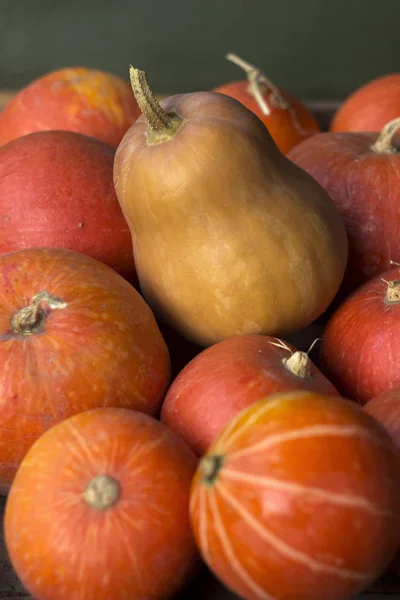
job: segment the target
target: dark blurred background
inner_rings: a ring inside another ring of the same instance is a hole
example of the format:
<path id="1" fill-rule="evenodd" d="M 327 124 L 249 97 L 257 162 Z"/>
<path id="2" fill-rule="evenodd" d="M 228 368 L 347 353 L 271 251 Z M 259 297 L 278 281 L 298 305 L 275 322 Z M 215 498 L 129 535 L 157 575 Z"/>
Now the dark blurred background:
<path id="1" fill-rule="evenodd" d="M 263 68 L 269 77 L 281 86 L 306 99 L 341 99 L 362 83 L 378 75 L 400 70 L 400 0 L 109 0 L 0 0 L 0 88 L 20 88 L 36 77 L 50 70 L 67 66 L 84 66 L 100 68 L 127 77 L 130 63 L 147 70 L 153 89 L 161 94 L 207 89 L 229 80 L 241 78 L 241 70 L 224 60 L 224 54 L 230 50 Z"/>

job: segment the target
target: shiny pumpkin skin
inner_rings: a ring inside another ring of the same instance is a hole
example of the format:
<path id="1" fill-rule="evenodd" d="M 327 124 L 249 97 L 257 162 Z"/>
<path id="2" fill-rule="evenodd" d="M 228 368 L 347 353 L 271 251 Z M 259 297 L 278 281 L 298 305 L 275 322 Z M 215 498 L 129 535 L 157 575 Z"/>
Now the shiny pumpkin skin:
<path id="1" fill-rule="evenodd" d="M 149 416 L 125 409 L 100 408 L 76 415 L 47 431 L 31 448 L 21 466 L 7 500 L 4 523 L 6 544 L 12 563 L 22 582 L 37 600 L 140 600 L 165 600 L 173 597 L 187 582 L 196 569 L 198 557 L 190 525 L 188 510 L 190 483 L 196 467 L 196 459 L 182 441 L 165 427 Z M 115 478 L 120 486 L 120 495 L 115 505 L 99 511 L 86 503 L 82 495 L 91 479 L 104 474 Z"/>
<path id="2" fill-rule="evenodd" d="M 0 399 L 0 492 L 6 493 L 20 463 L 32 443 L 52 425 L 78 412 L 103 406 L 126 407 L 153 415 L 158 413 L 170 376 L 169 354 L 150 308 L 134 288 L 111 269 L 89 257 L 64 249 L 28 249 L 0 256 Z M 28 305 L 33 297 L 43 289 L 67 302 L 66 308 L 51 311 L 45 301 L 41 306 L 46 317 L 42 331 L 29 335 L 15 334 L 11 326 L 11 318 L 20 309 Z"/>
<path id="3" fill-rule="evenodd" d="M 400 304 L 396 302 L 388 303 L 386 299 L 387 282 L 400 280 L 400 268 L 395 268 L 363 285 L 342 303 L 329 320 L 324 331 L 321 347 L 321 369 L 343 395 L 363 405 L 377 395 L 400 385 L 400 355 L 397 341 L 400 337 Z"/>
<path id="4" fill-rule="evenodd" d="M 87 254 L 110 266 L 133 283 L 137 282 L 130 232 L 116 197 L 113 182 L 114 151 L 102 142 L 77 133 L 61 131 L 35 133 L 14 141 L 0 148 L 0 254 L 29 247 L 44 246 L 66 248 Z"/>
<path id="5" fill-rule="evenodd" d="M 140 111 L 132 93 L 129 83 L 118 76 L 99 70 L 80 67 L 72 67 L 59 70 L 48 73 L 30 83 L 15 95 L 0 114 L 0 145 L 4 145 L 12 140 L 37 131 L 54 130 L 65 130 L 77 132 L 96 138 L 116 148 L 127 130 L 139 115 Z"/>
<path id="6" fill-rule="evenodd" d="M 390 435 L 399 453 L 400 451 L 400 388 L 395 388 L 374 397 L 364 405 L 364 410 L 371 415 L 384 426 Z M 400 575 L 400 546 L 396 555 L 390 566 L 390 570 L 395 572 Z"/>
<path id="7" fill-rule="evenodd" d="M 381 130 L 387 122 L 400 116 L 400 72 L 379 77 L 365 84 L 351 94 L 341 105 L 336 112 L 330 126 L 330 130 L 336 132 L 377 132 Z"/>
<path id="8" fill-rule="evenodd" d="M 231 422 L 201 461 L 192 485 L 190 510 L 193 528 L 203 557 L 215 574 L 235 593 L 249 600 L 342 600 L 351 598 L 381 574 L 393 556 L 399 539 L 398 527 L 399 515 L 399 471 L 395 449 L 387 433 L 377 422 L 354 403 L 335 397 L 306 392 L 289 392 L 272 396 L 249 407 Z M 210 457 L 219 457 L 219 471 L 213 480 L 206 477 Z"/>
<path id="9" fill-rule="evenodd" d="M 301 143 L 288 154 L 288 158 L 311 175 L 327 192 L 341 215 L 347 233 L 349 244 L 349 254 L 348 263 L 341 290 L 348 293 L 379 274 L 391 268 L 389 260 L 400 261 L 400 154 L 380 154 L 371 149 L 379 134 L 367 133 L 328 133 L 320 134 Z"/>
<path id="10" fill-rule="evenodd" d="M 178 434 L 198 456 L 203 455 L 229 422 L 242 410 L 265 396 L 278 392 L 305 389 L 331 394 L 337 393 L 334 387 L 310 360 L 310 375 L 304 377 L 298 376 L 286 367 L 284 362 L 296 349 L 291 345 L 271 336 L 249 335 L 234 337 L 214 345 L 202 352 L 185 367 L 169 387 L 161 410 L 161 421 Z"/>
<path id="11" fill-rule="evenodd" d="M 283 109 L 275 105 L 270 93 L 264 95 L 265 100 L 271 112 L 268 116 L 264 114 L 253 95 L 249 90 L 249 84 L 247 80 L 242 80 L 233 82 L 216 87 L 213 91 L 227 95 L 239 101 L 256 115 L 265 125 L 281 152 L 285 154 L 293 147 L 305 139 L 321 131 L 317 121 L 313 115 L 302 102 L 286 91 L 281 89 L 279 91 L 285 101 L 289 102 L 289 109 Z"/>

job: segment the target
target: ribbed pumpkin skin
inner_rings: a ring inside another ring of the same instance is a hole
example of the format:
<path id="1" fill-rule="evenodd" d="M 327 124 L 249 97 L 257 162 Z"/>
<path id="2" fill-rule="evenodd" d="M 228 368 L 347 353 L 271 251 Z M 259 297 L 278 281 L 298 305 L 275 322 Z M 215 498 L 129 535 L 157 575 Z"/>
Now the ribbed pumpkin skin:
<path id="1" fill-rule="evenodd" d="M 385 430 L 356 404 L 339 398 L 308 392 L 289 392 L 271 396 L 243 411 L 225 429 L 200 463 L 191 490 L 191 517 L 196 539 L 204 559 L 217 576 L 236 594 L 249 600 L 283 600 L 290 597 L 299 600 L 345 600 L 353 597 L 382 573 L 395 553 L 399 539 L 399 468 L 396 450 Z"/>

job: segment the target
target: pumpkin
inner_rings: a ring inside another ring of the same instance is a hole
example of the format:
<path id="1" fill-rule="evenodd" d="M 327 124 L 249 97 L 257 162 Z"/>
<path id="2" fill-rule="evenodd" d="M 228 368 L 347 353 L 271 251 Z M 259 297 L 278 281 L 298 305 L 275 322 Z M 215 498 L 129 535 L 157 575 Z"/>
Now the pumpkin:
<path id="1" fill-rule="evenodd" d="M 0 258 L 0 492 L 7 492 L 22 459 L 33 442 L 52 425 L 78 412 L 104 406 L 126 407 L 153 415 L 158 414 L 169 381 L 170 369 L 168 350 L 150 309 L 138 292 L 119 275 L 103 264 L 87 256 L 63 249 L 45 249 L 36 248 L 7 254 Z"/>
<path id="2" fill-rule="evenodd" d="M 349 252 L 348 263 L 341 291 L 344 296 L 375 276 L 389 269 L 391 262 L 400 260 L 399 214 L 400 210 L 400 138 L 397 133 L 400 126 L 400 118 L 385 125 L 381 133 L 321 133 L 301 143 L 288 153 L 288 158 L 315 178 L 327 192 L 337 208 L 345 225 L 349 243 Z"/>
<path id="3" fill-rule="evenodd" d="M 96 138 L 116 148 L 127 130 L 140 114 L 139 108 L 131 93 L 129 84 L 122 78 L 100 70 L 81 67 L 69 67 L 47 73 L 31 82 L 17 93 L 9 102 L 0 114 L 0 146 L 32 132 L 51 130 L 65 130 L 72 131 Z"/>
<path id="4" fill-rule="evenodd" d="M 341 394 L 364 405 L 375 396 L 400 385 L 400 350 L 397 346 L 400 338 L 400 268 L 396 267 L 364 284 L 344 301 L 329 319 L 324 331 L 321 346 L 320 368 L 332 382 Z"/>
<path id="5" fill-rule="evenodd" d="M 149 416 L 125 409 L 101 408 L 73 416 L 50 429 L 32 446 L 21 465 L 7 500 L 4 522 L 6 544 L 11 561 L 22 583 L 37 600 L 70 600 L 75 597 L 90 600 L 140 600 L 165 600 L 172 597 L 186 585 L 197 567 L 198 556 L 191 529 L 188 510 L 190 484 L 196 467 L 195 457 L 180 439 L 161 424 Z"/>
<path id="6" fill-rule="evenodd" d="M 400 113 L 400 73 L 393 73 L 378 77 L 366 83 L 351 93 L 339 107 L 336 112 L 330 126 L 331 131 L 338 132 L 367 132 L 380 131 L 387 122 L 399 117 Z"/>
<path id="7" fill-rule="evenodd" d="M 335 396 L 328 396 L 306 391 L 295 391 L 273 395 L 250 406 L 230 422 L 200 462 L 192 485 L 190 511 L 193 529 L 204 560 L 221 581 L 235 593 L 248 600 L 288 599 L 305 600 L 346 600 L 365 588 L 384 571 L 395 552 L 399 539 L 399 501 L 400 483 L 398 459 L 394 445 L 383 427 L 357 405 Z"/>
<path id="8" fill-rule="evenodd" d="M 137 282 L 130 232 L 117 200 L 113 184 L 113 171 L 114 151 L 104 143 L 80 134 L 66 131 L 48 131 L 27 135 L 0 148 L 0 254 L 31 247 L 43 246 L 65 248 L 87 254 L 111 267 L 133 283 Z"/>
<path id="9" fill-rule="evenodd" d="M 277 392 L 305 389 L 330 394 L 337 394 L 334 387 L 312 362 L 307 353 L 296 349 L 291 344 L 269 336 L 247 335 L 234 337 L 214 345 L 202 352 L 187 365 L 169 387 L 161 410 L 161 420 L 181 437 L 198 456 L 203 455 L 225 427 L 241 410 L 264 397 Z"/>
<path id="10" fill-rule="evenodd" d="M 215 92 L 221 93 L 236 99 L 258 116 L 265 125 L 281 152 L 285 154 L 293 147 L 303 140 L 319 132 L 320 128 L 314 116 L 301 101 L 287 91 L 277 87 L 261 70 L 235 54 L 229 53 L 226 58 L 241 68 L 246 74 L 246 79 L 226 83 L 214 88 Z"/>

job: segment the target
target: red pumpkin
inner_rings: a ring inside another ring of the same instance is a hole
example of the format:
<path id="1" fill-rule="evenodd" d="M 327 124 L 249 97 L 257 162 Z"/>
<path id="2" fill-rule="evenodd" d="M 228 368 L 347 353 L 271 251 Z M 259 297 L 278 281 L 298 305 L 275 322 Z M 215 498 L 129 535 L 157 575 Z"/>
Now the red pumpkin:
<path id="1" fill-rule="evenodd" d="M 4 521 L 6 545 L 13 565 L 23 584 L 37 600 L 68 600 L 80 598 L 87 600 L 140 600 L 158 600 L 172 598 L 186 584 L 197 564 L 197 552 L 191 529 L 188 509 L 190 485 L 196 466 L 196 458 L 179 438 L 151 417 L 124 409 L 101 408 L 74 416 L 49 430 L 33 446 L 22 463 L 7 501 Z"/>
<path id="2" fill-rule="evenodd" d="M 299 142 L 319 132 L 320 128 L 315 118 L 302 102 L 286 91 L 275 86 L 259 69 L 233 54 L 228 54 L 226 58 L 242 68 L 247 73 L 247 79 L 233 82 L 216 87 L 214 91 L 227 95 L 237 100 L 258 116 L 265 125 L 281 152 L 286 153 Z"/>
<path id="3" fill-rule="evenodd" d="M 384 571 L 395 552 L 399 539 L 398 527 L 400 482 L 397 455 L 389 436 L 379 424 L 354 403 L 336 397 L 301 391 L 274 395 L 252 405 L 241 413 L 227 426 L 200 463 L 192 485 L 190 510 L 193 529 L 204 560 L 219 578 L 235 593 L 248 600 L 291 599 L 304 600 L 346 600 L 364 589 Z"/>
<path id="4" fill-rule="evenodd" d="M 63 247 L 87 254 L 110 266 L 134 283 L 136 279 L 130 232 L 115 194 L 113 183 L 113 169 L 114 151 L 108 146 L 92 138 L 71 132 L 55 131 L 31 134 L 0 148 L 0 254 L 35 246 Z"/>
<path id="5" fill-rule="evenodd" d="M 130 86 L 123 78 L 98 70 L 79 67 L 75 68 L 66 68 L 46 74 L 30 83 L 17 94 L 6 106 L 0 116 L 0 146 L 15 139 L 34 132 L 48 130 L 68 130 L 94 137 L 116 148 L 127 130 L 140 114 Z"/>
<path id="6" fill-rule="evenodd" d="M 393 388 L 376 396 L 366 403 L 364 409 L 373 416 L 387 429 L 400 453 L 400 388 Z"/>
<path id="7" fill-rule="evenodd" d="M 6 492 L 22 459 L 33 442 L 52 425 L 78 412 L 104 406 L 126 407 L 153 415 L 157 415 L 169 381 L 169 357 L 166 345 L 150 309 L 138 292 L 118 274 L 92 258 L 68 250 L 56 249 L 29 249 L 0 256 L 0 493 Z"/>
<path id="8" fill-rule="evenodd" d="M 400 452 L 400 388 L 395 388 L 381 394 L 373 398 L 363 408 L 385 427 L 392 439 L 398 451 Z M 390 565 L 390 569 L 400 574 L 400 548 L 394 560 Z"/>
<path id="9" fill-rule="evenodd" d="M 338 132 L 360 132 L 364 131 L 369 132 L 381 130 L 387 122 L 399 117 L 400 113 L 400 73 L 386 75 L 376 78 L 362 86 L 354 92 L 344 101 L 335 114 L 330 127 L 331 131 Z"/>
<path id="10" fill-rule="evenodd" d="M 395 268 L 365 284 L 344 301 L 328 322 L 324 332 L 321 347 L 321 368 L 325 375 L 331 380 L 342 395 L 364 404 L 375 396 L 400 385 L 400 268 Z"/>
<path id="11" fill-rule="evenodd" d="M 181 437 L 198 456 L 203 455 L 225 426 L 243 409 L 262 398 L 276 392 L 302 389 L 331 394 L 337 393 L 334 387 L 315 366 L 305 352 L 298 351 L 292 346 L 276 338 L 259 335 L 248 335 L 235 337 L 216 344 L 203 351 L 187 365 L 174 381 L 166 395 L 161 414 L 161 420 Z"/>
<path id="12" fill-rule="evenodd" d="M 346 293 L 355 289 L 368 280 L 390 268 L 390 261 L 400 261 L 400 147 L 400 137 L 396 134 L 400 124 L 400 119 L 396 120 L 385 127 L 380 135 L 369 133 L 323 133 L 301 143 L 288 154 L 288 158 L 313 176 L 328 193 L 335 204 L 343 220 L 349 238 L 349 254 L 348 265 L 342 287 Z"/>

